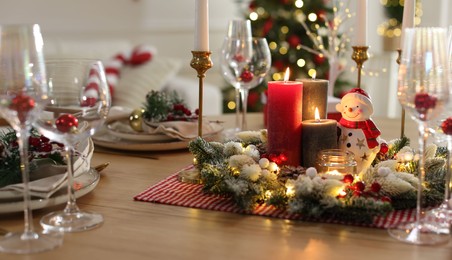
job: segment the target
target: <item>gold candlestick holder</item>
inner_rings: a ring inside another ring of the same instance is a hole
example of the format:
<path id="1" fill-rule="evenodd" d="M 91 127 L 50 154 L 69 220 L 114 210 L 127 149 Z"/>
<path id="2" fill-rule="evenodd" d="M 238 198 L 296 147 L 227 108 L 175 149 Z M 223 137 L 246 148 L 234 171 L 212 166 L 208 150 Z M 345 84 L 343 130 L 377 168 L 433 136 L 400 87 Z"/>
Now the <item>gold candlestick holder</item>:
<path id="1" fill-rule="evenodd" d="M 401 133 L 400 137 L 402 138 L 406 135 L 404 133 L 405 125 L 405 110 L 402 106 L 401 117 Z M 398 50 L 397 48 L 398 56 L 396 60 L 397 64 L 400 65 L 401 63 L 402 50 L 399 48 Z"/>
<path id="2" fill-rule="evenodd" d="M 194 68 L 197 72 L 197 76 L 199 79 L 199 95 L 198 118 L 198 136 L 202 138 L 202 128 L 203 106 L 203 83 L 205 76 L 206 71 L 213 66 L 210 56 L 212 52 L 206 51 L 192 51 L 193 57 L 190 64 L 192 68 Z"/>
<path id="3" fill-rule="evenodd" d="M 353 51 L 352 58 L 355 61 L 357 65 L 358 78 L 357 79 L 357 87 L 360 88 L 361 88 L 361 72 L 363 67 L 363 63 L 368 59 L 368 53 L 367 51 L 369 47 L 367 46 L 352 46 Z"/>
<path id="4" fill-rule="evenodd" d="M 197 71 L 197 76 L 199 79 L 199 95 L 198 118 L 198 137 L 202 137 L 202 133 L 203 103 L 203 83 L 207 70 L 211 68 L 213 64 L 210 57 L 211 52 L 207 51 L 192 51 L 193 57 L 189 65 Z M 178 173 L 178 180 L 182 182 L 194 184 L 200 184 L 201 182 L 200 174 L 196 166 L 191 168 L 185 169 Z M 192 164 L 196 165 L 196 160 L 194 159 Z"/>

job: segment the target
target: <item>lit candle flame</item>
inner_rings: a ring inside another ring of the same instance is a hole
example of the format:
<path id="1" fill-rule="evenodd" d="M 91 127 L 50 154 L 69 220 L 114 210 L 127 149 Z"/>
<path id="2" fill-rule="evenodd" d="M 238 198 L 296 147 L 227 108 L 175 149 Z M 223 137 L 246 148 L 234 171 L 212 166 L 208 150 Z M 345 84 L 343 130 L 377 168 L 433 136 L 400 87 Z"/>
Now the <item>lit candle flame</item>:
<path id="1" fill-rule="evenodd" d="M 320 117 L 318 108 L 316 106 L 315 111 L 315 120 L 316 122 L 320 122 Z"/>
<path id="2" fill-rule="evenodd" d="M 289 80 L 290 74 L 290 70 L 288 66 L 285 72 L 284 78 L 284 82 L 290 81 Z"/>

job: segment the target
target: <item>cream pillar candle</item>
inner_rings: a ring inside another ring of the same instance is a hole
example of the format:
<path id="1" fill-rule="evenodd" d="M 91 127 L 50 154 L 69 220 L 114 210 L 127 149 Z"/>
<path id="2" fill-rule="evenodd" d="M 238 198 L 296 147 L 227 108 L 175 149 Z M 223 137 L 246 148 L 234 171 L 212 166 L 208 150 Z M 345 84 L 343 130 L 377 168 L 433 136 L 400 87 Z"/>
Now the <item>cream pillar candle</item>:
<path id="1" fill-rule="evenodd" d="M 318 108 L 320 119 L 324 119 L 327 118 L 327 104 L 328 86 L 329 82 L 327 80 L 319 79 L 296 79 L 303 83 L 303 99 L 302 120 L 310 120 L 315 119 L 315 109 Z"/>

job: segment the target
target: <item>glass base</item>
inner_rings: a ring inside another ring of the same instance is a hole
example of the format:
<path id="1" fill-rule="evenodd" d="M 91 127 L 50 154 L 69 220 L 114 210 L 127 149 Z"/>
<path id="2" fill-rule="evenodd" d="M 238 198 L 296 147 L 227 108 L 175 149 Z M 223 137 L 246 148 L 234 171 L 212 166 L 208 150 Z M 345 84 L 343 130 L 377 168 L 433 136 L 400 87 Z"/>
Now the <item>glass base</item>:
<path id="1" fill-rule="evenodd" d="M 231 128 L 223 130 L 223 139 L 226 141 L 233 140 L 237 138 L 236 135 L 237 133 L 241 132 L 241 129 L 237 127 L 238 128 Z"/>
<path id="2" fill-rule="evenodd" d="M 388 229 L 388 233 L 394 238 L 400 241 L 407 243 L 421 245 L 432 245 L 445 243 L 449 241 L 450 237 L 449 232 L 445 233 L 441 232 L 436 228 L 430 222 L 418 221 L 420 222 L 405 223 Z"/>
<path id="3" fill-rule="evenodd" d="M 447 201 L 443 203 L 438 207 L 427 212 L 427 214 L 426 218 L 432 220 L 432 229 L 434 229 L 442 233 L 447 233 L 452 234 L 451 232 L 452 228 L 452 207 L 450 207 L 448 201 Z"/>
<path id="4" fill-rule="evenodd" d="M 63 244 L 63 237 L 62 233 L 38 233 L 34 232 L 30 233 L 9 233 L 3 237 L 0 241 L 0 252 L 8 253 L 21 254 L 25 254 L 41 252 L 51 250 L 60 246 Z"/>
<path id="5" fill-rule="evenodd" d="M 90 230 L 100 226 L 103 222 L 103 217 L 101 214 L 86 212 L 81 211 L 72 213 L 67 213 L 63 211 L 58 211 L 45 215 L 40 221 L 41 226 L 46 230 L 52 231 L 65 232 L 76 232 Z"/>

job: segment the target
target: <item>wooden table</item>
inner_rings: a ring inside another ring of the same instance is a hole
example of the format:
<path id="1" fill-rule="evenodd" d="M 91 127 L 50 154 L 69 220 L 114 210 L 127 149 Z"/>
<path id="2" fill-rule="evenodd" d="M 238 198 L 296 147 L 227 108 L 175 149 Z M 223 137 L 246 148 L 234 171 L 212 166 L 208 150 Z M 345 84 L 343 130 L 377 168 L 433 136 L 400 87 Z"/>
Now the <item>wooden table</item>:
<path id="1" fill-rule="evenodd" d="M 191 156 L 187 151 L 153 152 L 152 155 L 159 159 L 142 158 L 124 155 L 118 155 L 95 152 L 92 165 L 110 161 L 110 166 L 102 172 L 101 180 L 97 188 L 91 193 L 79 199 L 78 204 L 82 209 L 102 213 L 106 221 L 100 228 L 85 232 L 65 234 L 63 246 L 52 251 L 29 255 L 20 255 L 0 254 L 0 259 L 148 259 L 323 259 L 401 259 L 415 259 L 448 260 L 452 259 L 452 242 L 438 246 L 418 246 L 401 243 L 391 238 L 385 230 L 352 226 L 286 220 L 165 205 L 133 201 L 135 195 L 191 162 Z M 23 217 L 21 213 L 0 215 L 0 228 L 16 231 L 21 230 L 23 226 Z M 400 120 L 375 119 L 387 140 L 398 137 Z M 262 114 L 251 114 L 249 118 L 251 127 L 262 128 Z M 34 221 L 37 227 L 41 216 L 62 206 L 34 211 Z M 231 126 L 233 115 L 214 118 L 220 120 L 226 120 L 226 127 Z M 416 136 L 414 124 L 408 122 L 409 135 Z"/>

